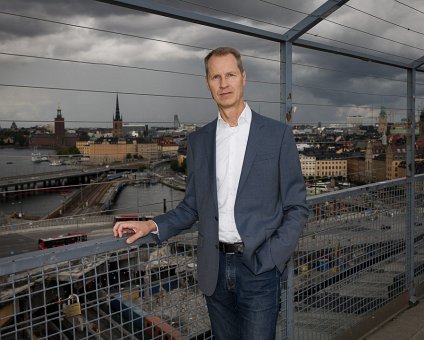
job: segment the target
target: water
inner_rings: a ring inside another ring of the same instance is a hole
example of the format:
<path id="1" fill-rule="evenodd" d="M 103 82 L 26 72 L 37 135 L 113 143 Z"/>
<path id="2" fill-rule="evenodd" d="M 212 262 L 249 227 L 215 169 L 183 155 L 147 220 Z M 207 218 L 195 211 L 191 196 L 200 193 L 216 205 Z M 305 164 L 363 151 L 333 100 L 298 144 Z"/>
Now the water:
<path id="1" fill-rule="evenodd" d="M 183 197 L 185 192 L 172 189 L 159 183 L 154 185 L 146 184 L 142 184 L 135 186 L 128 186 L 123 189 L 112 209 L 114 214 L 135 213 L 159 213 L 163 212 L 163 199 L 166 199 L 168 210 L 176 206 Z M 62 203 L 73 191 L 69 190 L 68 192 L 56 193 L 39 193 L 28 195 L 10 195 L 7 200 L 0 200 L 0 210 L 9 215 L 13 213 L 36 216 L 41 216 L 45 215 Z M 68 169 L 75 168 L 75 166 L 49 166 L 47 162 L 35 163 L 31 161 L 31 149 L 19 149 L 5 148 L 0 150 L 0 178 L 19 175 L 35 174 L 43 172 L 57 171 L 61 169 Z M 40 150 L 42 154 L 55 154 L 54 150 Z"/>
<path id="2" fill-rule="evenodd" d="M 48 162 L 44 162 L 36 163 L 31 161 L 31 154 L 34 150 L 28 149 L 1 148 L 0 151 L 0 178 L 5 177 L 25 175 L 38 173 L 43 172 L 48 172 L 57 171 L 63 169 L 71 169 L 77 167 L 72 165 L 56 166 L 50 166 Z M 54 150 L 43 149 L 38 151 L 43 155 L 54 155 L 56 154 Z"/>
<path id="3" fill-rule="evenodd" d="M 184 196 L 184 192 L 178 191 L 159 183 L 160 184 L 142 184 L 134 186 L 128 186 L 124 188 L 112 209 L 114 214 L 141 213 L 163 213 L 163 199 L 166 199 L 166 204 L 167 210 L 174 208 L 182 199 Z"/>

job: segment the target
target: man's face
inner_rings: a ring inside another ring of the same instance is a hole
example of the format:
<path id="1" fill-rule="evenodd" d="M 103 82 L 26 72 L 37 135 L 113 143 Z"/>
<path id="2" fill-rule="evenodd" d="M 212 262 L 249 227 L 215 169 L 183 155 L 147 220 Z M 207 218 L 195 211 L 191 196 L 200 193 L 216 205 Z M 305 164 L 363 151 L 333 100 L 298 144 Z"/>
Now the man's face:
<path id="1" fill-rule="evenodd" d="M 209 59 L 208 66 L 207 84 L 213 98 L 220 109 L 236 109 L 241 112 L 244 107 L 243 93 L 246 80 L 245 72 L 241 73 L 237 65 L 237 59 L 231 54 L 223 56 L 213 56 Z"/>

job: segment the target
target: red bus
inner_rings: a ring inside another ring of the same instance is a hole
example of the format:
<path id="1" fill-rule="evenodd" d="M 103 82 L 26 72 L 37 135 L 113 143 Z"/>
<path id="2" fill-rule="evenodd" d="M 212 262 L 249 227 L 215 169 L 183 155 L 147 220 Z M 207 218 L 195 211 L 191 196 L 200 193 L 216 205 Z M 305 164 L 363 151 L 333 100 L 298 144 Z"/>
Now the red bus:
<path id="1" fill-rule="evenodd" d="M 40 238 L 38 242 L 38 249 L 42 250 L 45 249 L 63 246 L 74 243 L 80 242 L 87 241 L 87 236 L 88 235 L 83 232 L 78 232 L 74 233 L 69 233 L 64 235 L 60 235 L 56 237 Z"/>

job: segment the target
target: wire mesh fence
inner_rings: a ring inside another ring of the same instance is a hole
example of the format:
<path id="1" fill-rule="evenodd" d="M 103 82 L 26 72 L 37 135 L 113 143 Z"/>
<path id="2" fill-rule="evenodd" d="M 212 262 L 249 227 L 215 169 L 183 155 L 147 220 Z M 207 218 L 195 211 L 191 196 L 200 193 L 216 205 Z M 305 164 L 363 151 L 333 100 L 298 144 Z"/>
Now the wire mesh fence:
<path id="1" fill-rule="evenodd" d="M 56 250 L 47 250 L 38 258 L 45 262 L 45 257 L 53 257 L 58 259 L 39 268 L 33 259 L 21 260 L 28 269 L 2 277 L 1 285 L 1 338 L 8 339 L 37 338 L 60 339 L 187 339 L 210 336 L 210 328 L 203 297 L 197 288 L 196 282 L 195 245 L 196 239 L 195 234 L 185 234 L 159 248 L 155 244 L 147 242 L 137 246 L 120 248 L 105 252 L 99 249 L 105 246 L 100 242 L 66 246 L 68 254 L 65 261 L 60 261 Z M 81 257 L 77 254 L 88 251 L 89 255 Z"/>
<path id="2" fill-rule="evenodd" d="M 342 193 L 324 195 L 310 200 L 311 214 L 301 239 L 294 259 L 295 285 L 294 301 L 295 309 L 295 339 L 332 339 L 358 324 L 361 320 L 408 290 L 407 274 L 407 260 L 415 269 L 415 284 L 422 283 L 423 243 L 424 229 L 421 222 L 423 218 L 423 177 L 416 181 L 415 195 L 416 199 L 415 221 L 413 222 L 415 251 L 413 257 L 406 253 L 408 238 L 406 185 L 404 180 L 395 182 L 368 186 L 353 190 L 346 190 Z"/>
<path id="3" fill-rule="evenodd" d="M 110 237 L 0 259 L 0 335 L 2 339 L 23 339 L 27 338 L 52 339 L 212 339 L 205 301 L 196 284 L 196 253 L 197 235 L 195 227 L 188 233 L 174 237 L 159 248 L 152 238 L 148 237 L 129 247 L 124 240 Z M 310 217 L 293 258 L 288 281 L 282 280 L 281 310 L 277 328 L 277 339 L 334 339 L 358 325 L 373 312 L 383 307 L 409 290 L 407 267 L 412 264 L 414 271 L 413 285 L 418 287 L 424 280 L 424 228 L 422 224 L 424 213 L 424 176 L 416 176 L 413 233 L 413 255 L 408 257 L 407 249 L 408 237 L 406 183 L 404 179 L 354 188 L 309 198 Z"/>

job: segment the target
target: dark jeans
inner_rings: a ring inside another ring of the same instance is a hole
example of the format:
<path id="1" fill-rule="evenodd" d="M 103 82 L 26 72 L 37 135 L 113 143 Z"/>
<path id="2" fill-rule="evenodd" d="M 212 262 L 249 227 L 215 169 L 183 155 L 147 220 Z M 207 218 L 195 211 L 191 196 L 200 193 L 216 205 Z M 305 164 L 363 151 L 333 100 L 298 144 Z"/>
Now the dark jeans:
<path id="1" fill-rule="evenodd" d="M 277 268 L 270 271 L 257 275 L 253 274 L 242 262 L 242 255 L 231 255 L 220 252 L 220 258 L 218 284 L 215 291 L 212 296 L 206 296 L 206 300 L 212 327 L 212 332 L 217 340 L 275 340 L 276 324 L 279 310 L 280 288 L 280 274 Z"/>

